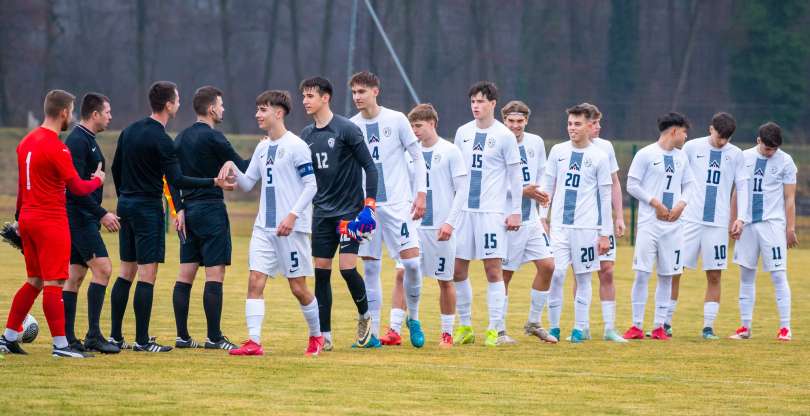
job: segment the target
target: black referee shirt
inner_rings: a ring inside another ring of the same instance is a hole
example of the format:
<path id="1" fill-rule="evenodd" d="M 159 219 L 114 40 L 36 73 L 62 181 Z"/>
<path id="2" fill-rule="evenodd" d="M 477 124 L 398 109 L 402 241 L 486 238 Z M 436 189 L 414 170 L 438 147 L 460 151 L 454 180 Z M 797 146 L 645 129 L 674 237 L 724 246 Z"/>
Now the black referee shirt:
<path id="1" fill-rule="evenodd" d="M 98 167 L 99 162 L 102 163 L 102 170 L 106 169 L 106 162 L 102 152 L 97 143 L 93 132 L 79 124 L 72 131 L 68 136 L 65 143 L 71 154 L 73 164 L 80 178 L 84 180 L 89 180 Z M 69 215 L 79 215 L 98 220 L 108 212 L 101 205 L 103 194 L 103 184 L 88 196 L 75 196 L 68 189 L 66 193 L 67 209 Z"/>

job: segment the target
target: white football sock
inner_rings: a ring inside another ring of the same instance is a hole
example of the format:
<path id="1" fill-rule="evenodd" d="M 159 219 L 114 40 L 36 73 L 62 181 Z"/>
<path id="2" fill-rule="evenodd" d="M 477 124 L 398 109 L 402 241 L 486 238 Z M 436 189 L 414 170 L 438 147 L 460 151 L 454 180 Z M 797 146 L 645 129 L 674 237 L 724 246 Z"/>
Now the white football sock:
<path id="1" fill-rule="evenodd" d="M 704 302 L 704 328 L 707 327 L 713 328 L 714 322 L 716 318 L 719 311 L 719 306 L 720 306 L 718 302 Z"/>
<path id="2" fill-rule="evenodd" d="M 574 313 L 575 317 L 575 328 L 583 331 L 589 327 L 589 318 L 590 306 L 592 299 L 592 277 L 591 273 L 575 274 L 577 285 L 575 297 L 575 309 Z"/>
<path id="3" fill-rule="evenodd" d="M 756 286 L 755 282 L 756 276 L 756 270 L 740 266 L 740 277 L 739 300 L 740 316 L 742 325 L 750 330 L 752 324 L 754 307 L 756 296 Z"/>
<path id="4" fill-rule="evenodd" d="M 300 305 L 303 314 L 308 326 L 309 330 L 309 336 L 321 336 L 321 335 L 318 306 L 317 299 L 313 298 L 312 302 L 307 305 Z"/>
<path id="5" fill-rule="evenodd" d="M 249 338 L 255 342 L 260 344 L 261 340 L 262 326 L 265 313 L 265 303 L 264 299 L 247 299 L 245 305 L 245 312 Z"/>
<path id="6" fill-rule="evenodd" d="M 678 301 L 674 299 L 670 299 L 670 305 L 668 309 L 666 321 L 664 321 L 668 324 L 672 326 L 673 316 L 676 310 L 676 308 Z"/>
<path id="7" fill-rule="evenodd" d="M 779 270 L 777 271 L 772 271 L 771 276 L 774 287 L 777 307 L 780 319 L 780 328 L 790 328 L 791 316 L 791 291 L 787 279 L 787 275 L 785 270 Z"/>
<path id="8" fill-rule="evenodd" d="M 17 340 L 19 336 L 19 332 L 18 331 L 7 328 L 5 328 L 4 332 L 4 336 L 7 340 L 12 342 Z"/>
<path id="9" fill-rule="evenodd" d="M 505 293 L 505 286 L 502 280 L 498 282 L 489 282 L 487 292 L 488 318 L 489 318 L 488 329 L 489 330 L 503 331 L 503 309 Z"/>
<path id="10" fill-rule="evenodd" d="M 532 288 L 531 291 L 531 300 L 528 321 L 531 323 L 535 323 L 540 324 L 541 322 L 543 309 L 548 301 L 549 295 L 549 291 L 539 291 Z"/>
<path id="11" fill-rule="evenodd" d="M 642 271 L 637 270 L 633 285 L 631 294 L 632 312 L 632 319 L 633 325 L 640 329 L 643 329 L 645 310 L 648 294 L 648 285 L 651 274 L 650 272 Z"/>
<path id="12" fill-rule="evenodd" d="M 561 316 L 563 300 L 563 288 L 566 275 L 566 268 L 555 268 L 550 287 L 548 301 L 548 308 L 549 324 L 550 328 L 559 328 Z"/>
<path id="13" fill-rule="evenodd" d="M 615 329 L 615 323 L 616 305 L 615 301 L 601 301 L 602 315 L 604 323 L 604 332 Z"/>
<path id="14" fill-rule="evenodd" d="M 415 258 L 403 259 L 400 260 L 404 267 L 404 291 L 408 317 L 413 320 L 419 320 L 419 307 L 422 282 L 421 261 L 419 257 L 413 257 Z"/>
<path id="15" fill-rule="evenodd" d="M 505 330 L 506 326 L 506 320 L 508 313 L 508 304 L 509 302 L 508 295 L 505 295 L 503 304 L 502 309 L 502 329 Z"/>
<path id="16" fill-rule="evenodd" d="M 441 314 L 441 329 L 442 333 L 446 333 L 451 334 L 453 333 L 453 328 L 454 324 L 455 316 L 454 314 L 444 315 L 446 314 Z"/>
<path id="17" fill-rule="evenodd" d="M 456 309 L 458 313 L 460 321 L 460 325 L 465 326 L 471 326 L 471 315 L 472 289 L 468 278 L 461 281 L 454 282 L 456 290 Z"/>
<path id="18" fill-rule="evenodd" d="M 658 280 L 655 293 L 655 305 L 654 324 L 653 328 L 657 328 L 662 326 L 666 320 L 671 300 L 672 282 L 672 276 L 666 276 L 658 275 Z"/>
<path id="19" fill-rule="evenodd" d="M 332 342 L 332 335 L 331 331 L 322 331 L 322 335 L 324 336 L 324 339 L 330 342 Z"/>
<path id="20" fill-rule="evenodd" d="M 399 334 L 401 334 L 402 327 L 406 314 L 405 310 L 397 308 L 392 308 L 390 312 L 390 328 Z"/>
<path id="21" fill-rule="evenodd" d="M 53 345 L 57 348 L 64 348 L 68 346 L 69 344 L 67 340 L 66 336 L 56 336 L 54 337 L 53 338 Z"/>
<path id="22" fill-rule="evenodd" d="M 374 336 L 379 337 L 381 317 L 382 301 L 381 274 L 381 260 L 372 259 L 363 261 L 364 273 L 364 280 L 368 305 L 368 310 L 372 318 L 372 324 L 371 331 Z"/>

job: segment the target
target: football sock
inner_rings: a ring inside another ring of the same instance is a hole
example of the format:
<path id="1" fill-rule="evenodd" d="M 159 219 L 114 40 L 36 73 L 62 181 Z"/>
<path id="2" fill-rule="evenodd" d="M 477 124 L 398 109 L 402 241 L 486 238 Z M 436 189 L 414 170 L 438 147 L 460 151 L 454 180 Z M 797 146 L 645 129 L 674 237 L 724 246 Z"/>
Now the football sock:
<path id="1" fill-rule="evenodd" d="M 648 283 L 652 273 L 638 270 L 637 269 L 631 293 L 632 313 L 632 319 L 633 325 L 642 330 L 648 293 Z"/>
<path id="2" fill-rule="evenodd" d="M 672 276 L 666 276 L 658 275 L 658 278 L 655 295 L 655 305 L 654 328 L 657 328 L 663 325 L 666 320 L 670 302 L 671 302 Z"/>
<path id="3" fill-rule="evenodd" d="M 189 312 L 190 294 L 192 288 L 192 284 L 176 281 L 174 286 L 172 300 L 176 325 L 177 337 L 187 340 L 190 339 L 190 335 L 188 331 L 187 324 Z"/>
<path id="4" fill-rule="evenodd" d="M 18 336 L 17 330 L 22 324 L 29 312 L 41 290 L 26 282 L 25 282 L 17 292 L 13 298 L 6 326 L 5 337 L 10 341 L 15 341 Z"/>
<path id="5" fill-rule="evenodd" d="M 548 306 L 548 311 L 550 326 L 552 328 L 559 328 L 561 316 L 563 300 L 563 289 L 565 278 L 566 270 L 564 269 L 555 268 L 552 279 L 549 291 Z"/>
<path id="6" fill-rule="evenodd" d="M 400 260 L 404 267 L 404 289 L 407 312 L 410 319 L 415 320 L 419 320 L 419 306 L 422 282 L 421 261 L 419 257 L 413 257 L 415 258 L 403 259 Z"/>
<path id="7" fill-rule="evenodd" d="M 140 345 L 145 347 L 149 342 L 149 326 L 152 308 L 154 285 L 140 280 L 136 285 L 133 301 L 133 305 L 135 316 L 136 337 L 135 342 Z"/>
<path id="8" fill-rule="evenodd" d="M 115 282 L 111 291 L 111 329 L 110 336 L 117 340 L 123 340 L 122 331 L 122 323 L 128 301 L 130 288 L 131 288 L 132 282 L 121 277 L 118 277 Z"/>
<path id="9" fill-rule="evenodd" d="M 704 327 L 708 327 L 713 328 L 714 322 L 716 318 L 719 311 L 719 306 L 720 306 L 718 302 L 704 302 Z"/>
<path id="10" fill-rule="evenodd" d="M 331 318 L 332 296 L 331 284 L 330 280 L 331 276 L 331 269 L 325 269 L 315 268 L 314 272 L 315 276 L 315 295 L 317 299 L 319 310 L 319 317 L 321 330 L 325 333 L 329 333 L 331 336 Z"/>
<path id="11" fill-rule="evenodd" d="M 791 291 L 787 279 L 787 275 L 785 270 L 779 270 L 777 271 L 772 271 L 771 276 L 775 291 L 776 302 L 780 320 L 780 327 L 789 328 L 791 319 Z"/>
<path id="12" fill-rule="evenodd" d="M 528 321 L 532 323 L 540 324 L 541 320 L 542 313 L 545 306 L 548 301 L 549 291 L 539 291 L 532 288 L 531 291 L 531 301 L 530 305 Z"/>
<path id="13" fill-rule="evenodd" d="M 106 292 L 106 286 L 92 282 L 88 286 L 87 293 L 88 315 L 88 329 L 87 338 L 96 337 L 101 337 L 102 335 L 100 328 L 100 319 Z"/>
<path id="14" fill-rule="evenodd" d="M 43 289 L 43 309 L 49 328 L 51 334 L 54 339 L 54 345 L 58 348 L 63 348 L 69 345 L 65 335 L 65 312 L 62 297 L 62 287 L 58 286 L 45 286 Z"/>
<path id="15" fill-rule="evenodd" d="M 368 310 L 368 302 L 363 279 L 355 267 L 351 269 L 342 269 L 340 272 L 346 283 L 357 309 L 358 313 L 361 317 L 366 317 Z"/>
<path id="16" fill-rule="evenodd" d="M 671 299 L 670 302 L 670 307 L 669 305 L 666 321 L 667 324 L 671 325 L 678 301 L 678 300 L 675 299 Z"/>
<path id="17" fill-rule="evenodd" d="M 217 342 L 221 340 L 222 336 L 221 327 L 221 319 L 223 300 L 223 283 L 215 281 L 206 281 L 204 286 L 203 303 L 204 310 L 207 322 L 207 331 L 208 339 L 213 342 Z"/>
<path id="18" fill-rule="evenodd" d="M 507 323 L 508 310 L 509 300 L 508 293 L 506 296 L 505 294 L 502 310 L 503 317 L 502 318 L 502 326 L 504 330 L 505 330 Z"/>
<path id="19" fill-rule="evenodd" d="M 317 299 L 313 299 L 308 305 L 300 305 L 303 314 L 308 326 L 309 332 L 309 336 L 321 336 L 321 331 L 319 322 L 318 309 Z"/>
<path id="20" fill-rule="evenodd" d="M 575 275 L 577 286 L 575 297 L 575 328 L 583 331 L 589 327 L 589 315 L 592 298 L 592 277 L 591 273 L 583 273 Z"/>
<path id="21" fill-rule="evenodd" d="M 497 282 L 489 282 L 487 292 L 488 318 L 489 318 L 488 329 L 490 330 L 503 331 L 503 309 L 505 294 L 505 286 L 503 281 Z"/>
<path id="22" fill-rule="evenodd" d="M 604 331 L 607 331 L 615 329 L 615 325 L 616 305 L 615 301 L 601 301 L 602 315 L 604 323 Z"/>
<path id="23" fill-rule="evenodd" d="M 456 290 L 456 307 L 459 317 L 461 326 L 471 326 L 471 314 L 472 290 L 469 278 L 459 281 L 453 282 Z"/>
<path id="24" fill-rule="evenodd" d="M 453 328 L 454 324 L 455 316 L 454 314 L 444 315 L 446 314 L 441 314 L 441 329 L 442 333 L 453 334 Z"/>
<path id="25" fill-rule="evenodd" d="M 754 308 L 756 296 L 756 287 L 755 282 L 756 274 L 756 270 L 740 266 L 740 278 L 739 301 L 740 314 L 742 326 L 751 329 Z"/>
<path id="26" fill-rule="evenodd" d="M 65 331 L 65 335 L 69 343 L 71 343 L 77 340 L 75 333 L 75 322 L 77 303 L 77 293 L 75 292 L 62 290 L 62 296 L 64 308 Z"/>
<path id="27" fill-rule="evenodd" d="M 399 334 L 401 334 L 401 329 L 405 318 L 406 312 L 405 310 L 397 308 L 392 308 L 390 312 L 390 328 Z"/>
<path id="28" fill-rule="evenodd" d="M 249 339 L 259 344 L 261 343 L 261 337 L 262 327 L 265 311 L 265 303 L 264 299 L 247 299 L 245 305 L 246 324 L 247 324 Z"/>
<path id="29" fill-rule="evenodd" d="M 365 285 L 369 311 L 372 317 L 372 334 L 379 336 L 382 301 L 381 278 L 381 260 L 370 259 L 363 261 Z"/>

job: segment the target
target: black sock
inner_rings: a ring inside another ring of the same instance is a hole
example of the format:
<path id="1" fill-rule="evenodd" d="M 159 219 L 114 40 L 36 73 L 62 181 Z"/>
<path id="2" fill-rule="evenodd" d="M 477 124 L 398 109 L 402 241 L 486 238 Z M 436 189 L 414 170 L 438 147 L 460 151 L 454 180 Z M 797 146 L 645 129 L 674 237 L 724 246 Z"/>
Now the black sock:
<path id="1" fill-rule="evenodd" d="M 68 342 L 72 343 L 77 340 L 75 334 L 74 325 L 75 327 L 75 320 L 77 304 L 77 293 L 63 290 L 62 294 L 63 300 L 65 320 L 65 334 Z"/>
<path id="2" fill-rule="evenodd" d="M 143 346 L 149 343 L 149 323 L 151 315 L 154 285 L 146 282 L 139 281 L 136 286 L 133 302 L 133 306 L 135 314 L 136 324 L 136 343 Z"/>
<path id="3" fill-rule="evenodd" d="M 330 284 L 331 270 L 329 269 L 323 269 L 315 268 L 315 296 L 318 302 L 320 326 L 322 332 L 331 332 L 331 317 L 332 297 L 331 282 Z"/>
<path id="4" fill-rule="evenodd" d="M 207 322 L 207 329 L 208 339 L 212 342 L 218 342 L 222 337 L 220 325 L 222 309 L 223 295 L 222 283 L 214 281 L 206 281 L 204 288 L 203 300 L 203 304 Z"/>
<path id="5" fill-rule="evenodd" d="M 190 298 L 190 294 L 192 286 L 191 284 L 177 281 L 175 284 L 172 298 L 177 332 L 177 336 L 185 340 L 190 338 L 187 325 L 188 319 Z"/>
<path id="6" fill-rule="evenodd" d="M 111 323 L 110 336 L 119 341 L 123 339 L 122 332 L 122 323 L 127 305 L 132 282 L 121 277 L 118 277 L 115 282 L 111 291 Z"/>
<path id="7" fill-rule="evenodd" d="M 348 287 L 359 314 L 364 315 L 368 310 L 368 305 L 365 286 L 362 276 L 358 273 L 356 268 L 344 270 L 340 271 Z"/>
<path id="8" fill-rule="evenodd" d="M 103 306 L 106 290 L 106 286 L 91 282 L 88 287 L 87 292 L 88 314 L 88 329 L 87 338 L 96 337 L 103 337 L 100 328 L 100 318 Z"/>

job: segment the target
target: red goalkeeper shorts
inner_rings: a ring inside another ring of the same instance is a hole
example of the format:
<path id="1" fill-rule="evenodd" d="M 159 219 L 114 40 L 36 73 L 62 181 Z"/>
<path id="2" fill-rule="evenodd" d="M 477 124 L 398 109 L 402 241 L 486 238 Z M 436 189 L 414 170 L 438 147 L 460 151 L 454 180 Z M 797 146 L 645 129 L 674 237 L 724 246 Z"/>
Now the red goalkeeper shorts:
<path id="1" fill-rule="evenodd" d="M 19 228 L 28 277 L 37 277 L 46 281 L 51 280 L 64 280 L 68 278 L 68 270 L 70 259 L 71 241 L 67 217 L 63 221 L 55 219 L 41 219 L 21 217 L 19 223 Z"/>

